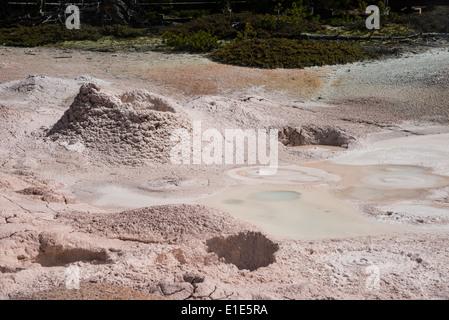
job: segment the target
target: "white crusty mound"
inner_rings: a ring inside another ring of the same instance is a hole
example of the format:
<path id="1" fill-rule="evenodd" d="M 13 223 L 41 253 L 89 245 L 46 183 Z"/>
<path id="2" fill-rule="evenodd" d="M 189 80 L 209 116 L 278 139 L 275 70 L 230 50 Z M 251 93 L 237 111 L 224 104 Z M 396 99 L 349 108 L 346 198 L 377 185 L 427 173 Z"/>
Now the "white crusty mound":
<path id="1" fill-rule="evenodd" d="M 43 110 L 43 104 L 47 108 L 55 107 L 60 108 L 61 104 L 65 100 L 69 99 L 75 95 L 79 89 L 79 86 L 84 83 L 94 82 L 107 86 L 107 82 L 87 76 L 79 76 L 73 79 L 59 78 L 32 74 L 25 79 L 0 84 L 0 101 L 13 106 L 19 106 L 25 109 L 36 109 Z"/>
<path id="2" fill-rule="evenodd" d="M 195 239 L 205 240 L 220 235 L 229 234 L 253 228 L 246 224 L 237 220 L 230 215 L 218 210 L 199 205 L 183 205 L 172 205 L 156 206 L 116 213 L 93 214 L 63 213 L 58 215 L 58 219 L 68 219 L 70 224 L 81 231 L 117 239 L 147 243 L 179 243 Z"/>
<path id="3" fill-rule="evenodd" d="M 73 81 L 49 77 L 34 75 L 29 75 L 26 79 L 9 82 L 0 85 L 0 100 L 13 104 L 24 105 L 28 105 L 30 104 L 35 106 L 45 101 L 47 105 L 55 105 L 59 99 L 64 99 L 73 94 L 71 91 L 76 83 Z"/>
<path id="4" fill-rule="evenodd" d="M 97 84 L 89 83 L 81 86 L 79 93 L 75 98 L 71 106 L 49 132 L 48 135 L 52 140 L 69 144 L 82 143 L 96 160 L 104 160 L 109 163 L 128 164 L 132 165 L 154 163 L 163 163 L 168 162 L 170 153 L 173 143 L 170 139 L 171 134 L 174 130 L 182 128 L 189 129 L 191 124 L 186 114 L 182 112 L 176 103 L 164 97 L 142 90 L 135 90 L 131 92 L 127 92 L 119 96 L 101 92 L 101 88 Z"/>

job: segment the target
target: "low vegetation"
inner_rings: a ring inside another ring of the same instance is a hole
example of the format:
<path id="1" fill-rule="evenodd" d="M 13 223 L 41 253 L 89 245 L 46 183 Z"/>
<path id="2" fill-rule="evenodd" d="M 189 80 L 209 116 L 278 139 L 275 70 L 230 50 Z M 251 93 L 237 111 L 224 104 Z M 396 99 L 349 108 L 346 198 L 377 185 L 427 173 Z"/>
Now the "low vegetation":
<path id="1" fill-rule="evenodd" d="M 137 37 L 145 35 L 147 33 L 146 29 L 137 29 L 127 26 L 119 25 L 99 27 L 85 26 L 78 30 L 70 30 L 62 25 L 55 25 L 49 24 L 30 27 L 16 26 L 18 27 L 6 28 L 0 29 L 0 44 L 8 46 L 31 47 L 60 43 L 66 41 L 85 41 L 83 40 L 97 41 L 105 37 L 110 36 L 123 39 Z"/>
<path id="2" fill-rule="evenodd" d="M 196 33 L 191 35 L 179 34 L 175 34 L 168 32 L 163 34 L 163 38 L 164 42 L 167 46 L 167 50 L 179 51 L 196 52 L 201 53 L 205 52 L 209 52 L 219 47 L 220 45 L 217 37 L 212 35 L 205 31 L 201 30 Z"/>
<path id="3" fill-rule="evenodd" d="M 333 42 L 328 42 L 305 40 L 297 40 L 273 38 L 274 39 L 261 39 L 243 40 L 226 46 L 211 53 L 210 56 L 213 60 L 228 64 L 251 67 L 266 68 L 302 68 L 310 66 L 318 66 L 334 64 L 342 64 L 357 61 L 366 57 L 369 54 L 359 47 L 352 45 Z"/>
<path id="4" fill-rule="evenodd" d="M 44 25 L 32 27 L 18 27 L 0 29 L 0 45 L 29 47 L 49 45 L 86 50 L 105 51 L 130 51 L 161 50 L 201 53 L 207 53 L 211 59 L 224 63 L 243 66 L 265 68 L 301 68 L 305 67 L 347 63 L 384 54 L 397 54 L 397 47 L 393 41 L 358 40 L 344 43 L 340 41 L 306 40 L 303 34 L 353 36 L 407 36 L 412 34 L 428 32 L 449 33 L 449 16 L 443 12 L 416 14 L 398 14 L 391 11 L 389 15 L 381 14 L 381 30 L 368 30 L 365 25 L 365 19 L 362 15 L 367 4 L 360 0 L 336 1 L 340 3 L 346 3 L 346 7 L 351 8 L 358 4 L 360 9 L 351 12 L 342 10 L 338 16 L 323 18 L 316 14 L 312 15 L 304 1 L 289 1 L 283 2 L 286 8 L 264 0 L 265 6 L 252 4 L 259 9 L 268 6 L 270 10 L 256 10 L 252 12 L 210 14 L 209 10 L 189 10 L 175 11 L 168 8 L 171 16 L 192 21 L 168 25 L 153 26 L 149 29 L 138 29 L 120 25 L 97 27 L 85 25 L 79 30 L 69 30 L 62 25 Z M 380 12 L 386 12 L 387 8 L 379 1 Z M 151 11 L 148 15 L 159 16 L 163 16 Z M 333 1 L 322 1 L 328 4 Z"/>
<path id="5" fill-rule="evenodd" d="M 320 26 L 315 22 L 303 19 L 298 19 L 293 15 L 287 15 L 279 16 L 267 14 L 257 14 L 249 12 L 243 12 L 230 15 L 216 14 L 204 16 L 186 23 L 172 27 L 168 31 L 174 34 L 192 35 L 200 31 L 207 31 L 221 40 L 230 40 L 235 39 L 248 23 L 255 29 L 260 38 L 274 38 L 278 37 L 289 38 L 294 38 L 302 32 L 313 32 Z"/>

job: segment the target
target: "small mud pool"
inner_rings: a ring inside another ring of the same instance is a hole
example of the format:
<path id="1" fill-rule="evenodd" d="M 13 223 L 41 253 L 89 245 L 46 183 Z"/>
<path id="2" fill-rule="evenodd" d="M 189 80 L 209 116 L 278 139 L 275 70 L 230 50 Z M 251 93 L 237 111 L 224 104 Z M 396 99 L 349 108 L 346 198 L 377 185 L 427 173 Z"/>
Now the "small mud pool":
<path id="1" fill-rule="evenodd" d="M 260 201 L 289 201 L 299 199 L 300 195 L 300 193 L 293 191 L 264 191 L 266 192 L 261 192 L 251 195 L 250 199 Z"/>
<path id="2" fill-rule="evenodd" d="M 340 185 L 345 188 L 336 192 L 337 196 L 344 199 L 365 201 L 384 202 L 402 201 L 407 200 L 424 198 L 430 190 L 443 187 L 449 185 L 449 178 L 433 174 L 431 169 L 423 167 L 402 165 L 368 165 L 364 166 L 356 165 L 338 165 L 327 162 L 320 164 L 320 168 L 331 172 L 341 177 Z"/>
<path id="3" fill-rule="evenodd" d="M 238 218 L 253 224 L 272 234 L 285 238 L 303 239 L 336 238 L 352 236 L 374 235 L 401 230 L 401 227 L 385 224 L 387 223 L 376 222 L 369 218 L 361 215 L 355 206 L 351 204 L 338 199 L 326 190 L 316 189 L 298 188 L 290 186 L 280 186 L 260 185 L 258 186 L 241 186 L 231 187 L 220 194 L 198 201 L 202 204 L 220 209 L 229 213 Z"/>
<path id="4" fill-rule="evenodd" d="M 268 175 L 264 174 L 264 168 L 258 167 L 254 167 L 240 168 L 229 171 L 228 175 L 237 180 L 241 180 L 248 184 L 258 184 L 263 183 L 276 184 L 307 185 L 317 185 L 326 183 L 339 181 L 341 178 L 337 175 L 331 174 L 324 170 L 317 168 L 305 167 L 292 165 L 290 166 L 284 166 L 278 168 L 275 174 Z"/>
<path id="5" fill-rule="evenodd" d="M 373 165 L 369 166 L 339 165 L 328 162 L 321 162 L 300 166 L 281 167 L 275 175 L 267 176 L 261 175 L 258 167 L 230 170 L 229 175 L 245 184 L 228 188 L 222 193 L 200 201 L 200 203 L 226 211 L 236 217 L 251 223 L 270 233 L 283 237 L 299 239 L 338 238 L 382 234 L 405 231 L 405 225 L 391 223 L 363 215 L 353 201 L 391 204 L 412 199 L 424 198 L 430 190 L 449 185 L 449 178 L 433 174 L 429 168 L 399 165 Z"/>
<path id="6" fill-rule="evenodd" d="M 135 187 L 118 185 L 106 182 L 102 184 L 92 183 L 85 183 L 80 186 L 72 187 L 71 192 L 76 198 L 97 207 L 110 210 L 122 210 L 135 209 L 157 205 L 176 204 L 188 202 L 181 199 L 175 199 L 167 197 L 159 197 L 152 193 L 141 190 Z"/>
<path id="7" fill-rule="evenodd" d="M 227 172 L 239 185 L 230 186 L 217 194 L 185 198 L 171 196 L 163 192 L 150 192 L 141 188 L 108 184 L 84 184 L 73 190 L 76 196 L 96 206 L 111 210 L 132 209 L 155 205 L 187 203 L 192 204 L 197 203 L 217 208 L 254 225 L 269 233 L 283 238 L 304 239 L 339 238 L 385 234 L 407 231 L 417 227 L 407 222 L 425 221 L 427 225 L 435 222 L 442 223 L 449 222 L 447 216 L 447 207 L 436 211 L 434 202 L 426 200 L 426 196 L 433 190 L 449 185 L 449 178 L 433 174 L 431 169 L 413 166 L 395 165 L 345 165 L 324 161 L 279 167 L 275 175 L 263 175 L 261 168 L 255 167 L 239 168 Z M 360 210 L 368 202 L 386 214 L 376 217 L 365 215 Z M 411 201 L 426 201 L 426 207 L 412 208 L 414 204 L 408 204 L 407 208 L 397 206 Z M 427 217 L 426 211 L 432 211 L 432 217 Z M 395 212 L 388 217 L 387 212 Z M 391 205 L 392 209 L 384 209 Z M 415 211 L 419 209 L 419 216 Z"/>

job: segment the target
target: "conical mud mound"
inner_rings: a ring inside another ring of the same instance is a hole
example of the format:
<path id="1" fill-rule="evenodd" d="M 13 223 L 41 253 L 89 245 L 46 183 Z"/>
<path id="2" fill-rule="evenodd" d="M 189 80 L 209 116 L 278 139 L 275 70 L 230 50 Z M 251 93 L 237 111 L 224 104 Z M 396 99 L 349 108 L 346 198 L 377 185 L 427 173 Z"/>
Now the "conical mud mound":
<path id="1" fill-rule="evenodd" d="M 80 143 L 85 146 L 90 156 L 103 162 L 131 165 L 153 163 L 168 163 L 173 143 L 170 139 L 172 132 L 177 129 L 190 129 L 190 122 L 186 114 L 182 112 L 176 103 L 164 97 L 142 90 L 136 90 L 119 95 L 115 95 L 101 92 L 101 88 L 96 84 L 90 83 L 82 86 L 79 92 L 71 106 L 49 132 L 48 136 L 54 141 L 71 144 Z"/>

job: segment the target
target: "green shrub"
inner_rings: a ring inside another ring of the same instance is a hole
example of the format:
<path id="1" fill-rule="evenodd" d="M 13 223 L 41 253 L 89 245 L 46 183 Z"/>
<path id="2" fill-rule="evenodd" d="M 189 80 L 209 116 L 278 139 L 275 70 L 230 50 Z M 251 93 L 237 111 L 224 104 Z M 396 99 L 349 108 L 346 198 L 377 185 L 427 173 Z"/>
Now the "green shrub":
<path id="1" fill-rule="evenodd" d="M 214 14 L 212 15 L 204 16 L 188 22 L 173 27 L 168 30 L 168 32 L 173 34 L 194 35 L 200 31 L 204 31 L 216 36 L 220 39 L 234 39 L 237 35 L 237 30 L 231 28 L 231 20 L 228 16 L 221 14 Z"/>
<path id="2" fill-rule="evenodd" d="M 213 60 L 228 64 L 252 67 L 267 68 L 302 68 L 310 66 L 318 66 L 354 62 L 366 57 L 366 53 L 359 47 L 333 42 L 324 42 L 304 40 L 303 41 L 287 39 L 273 39 L 241 41 L 227 45 L 213 52 L 209 55 Z"/>
<path id="3" fill-rule="evenodd" d="M 285 10 L 285 14 L 281 16 L 281 19 L 283 19 L 288 22 L 298 24 L 308 17 L 307 8 L 303 5 L 302 1 L 296 1 L 298 2 L 293 2 L 291 7 Z"/>
<path id="4" fill-rule="evenodd" d="M 220 45 L 216 36 L 213 36 L 209 33 L 202 30 L 192 35 L 175 34 L 168 32 L 164 33 L 163 38 L 164 42 L 169 50 L 179 51 L 196 52 L 209 52 L 214 49 L 218 48 Z"/>
<path id="5" fill-rule="evenodd" d="M 257 33 L 250 23 L 247 23 L 243 32 L 238 32 L 238 34 L 236 40 L 239 41 L 243 40 L 248 41 L 251 39 L 256 39 L 257 37 Z"/>
<path id="6" fill-rule="evenodd" d="M 215 14 L 201 17 L 192 21 L 175 26 L 169 29 L 170 33 L 177 34 L 192 35 L 200 31 L 204 31 L 213 35 L 222 40 L 231 40 L 236 38 L 244 29 L 248 23 L 253 27 L 259 38 L 264 38 L 264 39 L 280 37 L 289 38 L 293 38 L 297 37 L 299 33 L 314 30 L 316 23 L 303 19 L 299 19 L 297 15 L 293 14 L 278 16 L 267 14 L 256 14 L 248 12 L 236 13 L 231 15 Z"/>
<path id="7" fill-rule="evenodd" d="M 416 14 L 404 14 L 394 15 L 388 18 L 388 22 L 400 24 L 408 27 L 418 32 L 430 33 L 434 32 L 439 33 L 449 33 L 449 16 L 446 14 L 424 13 L 420 15 Z"/>
<path id="8" fill-rule="evenodd" d="M 18 26 L 16 27 L 0 29 L 0 45 L 30 47 L 38 46 L 66 41 L 78 41 L 87 40 L 96 41 L 105 36 L 113 36 L 119 38 L 127 38 L 141 36 L 147 33 L 145 29 L 136 29 L 126 26 L 119 25 L 102 27 L 96 27 L 84 25 L 78 30 L 74 29 L 70 30 L 62 25 L 40 25 L 30 27 Z"/>
<path id="9" fill-rule="evenodd" d="M 140 28 L 139 29 L 130 27 L 125 25 L 111 25 L 113 26 L 108 26 L 100 27 L 99 31 L 102 35 L 107 36 L 113 36 L 117 38 L 133 38 L 143 36 L 145 36 L 147 32 L 146 29 Z"/>
<path id="10" fill-rule="evenodd" d="M 176 11 L 171 11 L 171 14 L 177 17 L 182 18 L 197 18 L 210 14 L 210 10 L 180 10 Z"/>
<path id="11" fill-rule="evenodd" d="M 15 46 L 32 47 L 69 40 L 97 40 L 101 38 L 101 35 L 96 28 L 90 27 L 85 27 L 79 30 L 70 30 L 61 25 L 39 25 L 41 26 L 25 27 L 21 26 L 10 28 L 0 29 L 0 43 L 9 46 Z"/>
<path id="12" fill-rule="evenodd" d="M 334 26 L 348 26 L 354 23 L 355 18 L 347 14 L 346 14 L 339 18 L 334 18 L 330 19 L 329 24 L 329 25 Z"/>

